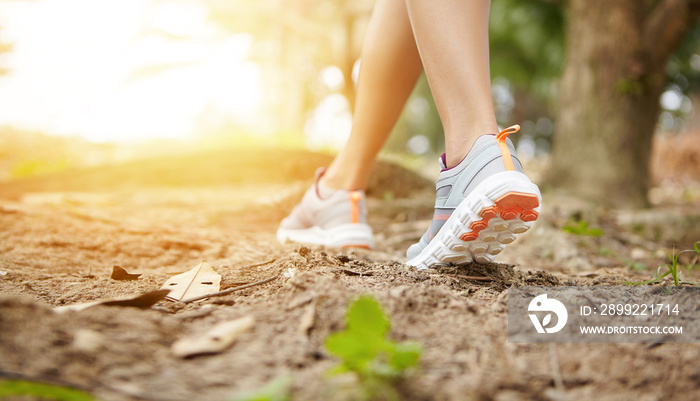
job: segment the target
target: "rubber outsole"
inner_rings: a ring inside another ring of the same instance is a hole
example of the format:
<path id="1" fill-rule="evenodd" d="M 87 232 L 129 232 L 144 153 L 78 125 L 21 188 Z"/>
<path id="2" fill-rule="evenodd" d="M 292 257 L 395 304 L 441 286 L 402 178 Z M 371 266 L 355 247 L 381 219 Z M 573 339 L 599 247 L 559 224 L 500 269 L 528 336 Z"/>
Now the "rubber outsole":
<path id="1" fill-rule="evenodd" d="M 503 172 L 495 175 L 487 182 L 481 184 L 461 202 L 447 221 L 421 253 L 407 263 L 420 269 L 451 264 L 465 264 L 474 261 L 478 263 L 489 263 L 521 234 L 529 230 L 532 224 L 539 216 L 541 197 L 539 190 L 524 174 L 517 172 Z"/>

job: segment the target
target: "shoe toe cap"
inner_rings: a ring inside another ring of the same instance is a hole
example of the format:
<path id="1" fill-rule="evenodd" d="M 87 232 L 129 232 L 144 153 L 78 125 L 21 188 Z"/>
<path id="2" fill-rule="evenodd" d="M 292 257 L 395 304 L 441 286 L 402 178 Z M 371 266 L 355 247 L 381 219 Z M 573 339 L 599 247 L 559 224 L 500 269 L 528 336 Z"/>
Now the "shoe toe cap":
<path id="1" fill-rule="evenodd" d="M 406 253 L 408 260 L 410 260 L 414 258 L 420 254 L 422 249 L 419 243 L 418 243 L 411 245 L 408 249 Z"/>

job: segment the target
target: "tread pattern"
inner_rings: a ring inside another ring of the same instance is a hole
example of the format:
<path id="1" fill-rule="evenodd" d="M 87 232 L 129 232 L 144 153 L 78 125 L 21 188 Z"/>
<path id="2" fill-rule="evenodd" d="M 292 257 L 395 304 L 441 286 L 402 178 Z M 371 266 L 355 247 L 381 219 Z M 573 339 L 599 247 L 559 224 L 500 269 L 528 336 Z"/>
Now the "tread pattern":
<path id="1" fill-rule="evenodd" d="M 518 218 L 524 222 L 532 222 L 536 220 L 538 216 L 538 212 L 533 210 L 539 206 L 539 201 L 536 195 L 518 192 L 508 192 L 495 201 L 495 205 L 484 208 L 478 215 L 482 218 L 469 224 L 470 232 L 465 233 L 460 237 L 464 241 L 472 241 L 478 239 L 481 231 L 487 228 L 491 219 L 497 217 L 507 221 L 518 219 Z M 504 227 L 499 224 L 499 228 Z"/>
<path id="2" fill-rule="evenodd" d="M 503 251 L 506 245 L 511 243 L 517 238 L 518 234 L 528 231 L 532 223 L 538 218 L 540 203 L 537 194 L 509 191 L 494 201 L 483 195 L 475 203 L 472 207 L 464 210 L 445 232 L 434 239 L 439 241 L 437 249 L 422 262 L 417 265 L 420 270 L 431 266 L 451 264 L 464 264 L 474 261 L 478 263 L 488 263 L 493 261 L 497 255 Z"/>

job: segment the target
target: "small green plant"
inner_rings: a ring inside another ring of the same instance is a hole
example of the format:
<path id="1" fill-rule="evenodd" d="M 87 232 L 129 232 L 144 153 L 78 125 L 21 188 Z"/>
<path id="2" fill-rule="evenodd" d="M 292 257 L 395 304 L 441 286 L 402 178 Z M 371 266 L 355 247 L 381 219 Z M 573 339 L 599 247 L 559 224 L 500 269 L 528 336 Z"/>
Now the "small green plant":
<path id="1" fill-rule="evenodd" d="M 684 250 L 676 253 L 674 248 L 670 258 L 670 263 L 658 266 L 656 276 L 649 280 L 638 282 L 626 282 L 623 284 L 640 285 L 651 284 L 656 283 L 660 283 L 662 279 L 670 275 L 673 279 L 674 285 L 679 286 L 682 284 L 688 284 L 697 285 L 697 284 L 688 282 L 680 281 L 679 276 L 679 264 L 678 259 L 681 254 L 688 252 L 695 252 L 700 254 L 700 241 L 697 241 L 694 245 L 693 250 Z M 663 274 L 662 272 L 663 267 L 667 269 Z"/>
<path id="2" fill-rule="evenodd" d="M 290 376 L 283 375 L 271 381 L 261 389 L 246 393 L 237 394 L 229 401 L 286 401 L 290 400 L 290 393 L 292 380 Z"/>
<path id="3" fill-rule="evenodd" d="M 92 401 L 96 399 L 93 396 L 83 391 L 68 387 L 42 383 L 28 380 L 8 380 L 4 381 L 0 381 L 0 400 L 11 399 L 15 399 L 20 396 L 39 398 L 44 400 L 63 401 Z"/>
<path id="4" fill-rule="evenodd" d="M 589 228 L 588 223 L 582 220 L 577 221 L 579 222 L 570 222 L 566 225 L 562 227 L 562 231 L 575 235 L 584 236 L 588 236 L 599 237 L 603 236 L 603 231 L 598 228 Z"/>
<path id="5" fill-rule="evenodd" d="M 362 297 L 351 305 L 346 316 L 346 326 L 345 330 L 330 335 L 326 340 L 326 348 L 333 354 L 341 358 L 341 363 L 329 371 L 330 375 L 348 372 L 356 374 L 362 388 L 363 399 L 374 399 L 391 400 L 398 399 L 393 383 L 406 374 L 407 369 L 417 365 L 422 349 L 421 345 L 413 342 L 396 343 L 386 338 L 390 328 L 389 319 L 382 311 L 377 301 L 369 297 Z"/>

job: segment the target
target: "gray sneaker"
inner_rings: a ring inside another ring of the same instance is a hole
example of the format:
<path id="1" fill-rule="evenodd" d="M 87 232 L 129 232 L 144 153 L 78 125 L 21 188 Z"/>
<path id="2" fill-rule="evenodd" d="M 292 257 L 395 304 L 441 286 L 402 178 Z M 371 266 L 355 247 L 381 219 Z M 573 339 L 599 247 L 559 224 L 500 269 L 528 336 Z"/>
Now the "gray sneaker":
<path id="1" fill-rule="evenodd" d="M 528 230 L 539 214 L 541 202 L 540 190 L 523 172 L 522 165 L 516 157 L 514 147 L 506 135 L 518 131 L 520 127 L 516 125 L 502 131 L 497 135 L 484 135 L 479 137 L 466 157 L 456 167 L 446 168 L 444 154 L 440 159 L 442 170 L 436 185 L 436 201 L 433 219 L 430 226 L 419 242 L 411 246 L 407 252 L 408 264 L 423 269 L 440 265 L 469 263 L 473 261 L 480 263 L 491 263 L 499 253 L 520 234 Z"/>
<path id="2" fill-rule="evenodd" d="M 312 187 L 307 190 L 301 201 L 281 223 L 277 233 L 278 240 L 283 243 L 287 241 L 333 247 L 360 247 L 370 249 L 374 247 L 373 233 L 367 222 L 367 210 L 364 191 L 333 190 L 326 188 L 321 181 L 326 168 L 322 168 L 316 171 L 316 178 Z"/>

